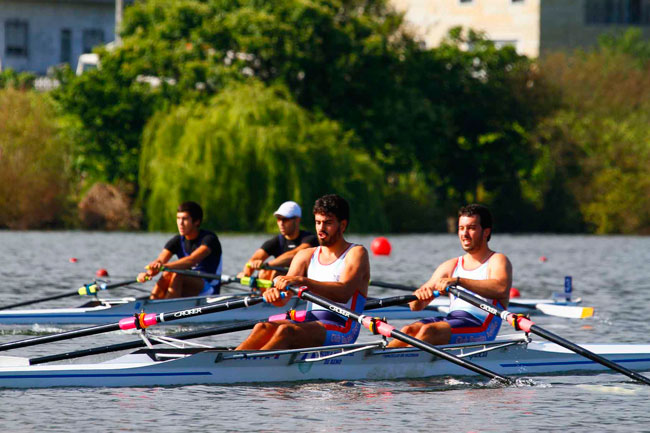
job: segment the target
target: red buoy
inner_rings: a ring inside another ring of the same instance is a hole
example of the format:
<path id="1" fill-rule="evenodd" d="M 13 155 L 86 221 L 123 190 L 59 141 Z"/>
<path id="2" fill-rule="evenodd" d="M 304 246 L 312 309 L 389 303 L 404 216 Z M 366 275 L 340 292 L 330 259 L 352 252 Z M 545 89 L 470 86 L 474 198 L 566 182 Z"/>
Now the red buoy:
<path id="1" fill-rule="evenodd" d="M 519 291 L 517 288 L 513 287 L 511 287 L 510 292 L 510 298 L 518 298 L 521 296 Z"/>
<path id="2" fill-rule="evenodd" d="M 371 246 L 371 251 L 376 255 L 389 255 L 391 251 L 391 246 L 389 240 L 384 237 L 377 237 L 372 241 Z"/>
<path id="3" fill-rule="evenodd" d="M 108 275 L 107 269 L 101 268 L 96 271 L 96 276 L 99 277 L 107 277 Z"/>
<path id="4" fill-rule="evenodd" d="M 72 256 L 69 260 L 70 263 L 76 263 L 78 261 L 77 258 L 73 257 Z"/>
<path id="5" fill-rule="evenodd" d="M 545 256 L 540 256 L 539 260 L 541 261 L 539 262 L 545 262 L 547 261 L 547 257 Z"/>

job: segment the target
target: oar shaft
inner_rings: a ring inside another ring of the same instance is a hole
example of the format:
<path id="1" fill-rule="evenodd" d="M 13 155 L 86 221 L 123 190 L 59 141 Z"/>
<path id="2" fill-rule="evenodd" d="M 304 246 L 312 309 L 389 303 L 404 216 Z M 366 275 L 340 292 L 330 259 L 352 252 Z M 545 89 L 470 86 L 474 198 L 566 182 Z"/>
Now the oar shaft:
<path id="1" fill-rule="evenodd" d="M 115 323 L 113 324 L 99 325 L 97 326 L 69 331 L 61 333 L 43 336 L 34 337 L 13 342 L 4 343 L 0 344 L 0 351 L 4 351 L 19 348 L 69 339 L 92 335 L 119 330 L 120 328 L 119 324 Z"/>
<path id="2" fill-rule="evenodd" d="M 10 309 L 12 308 L 29 305 L 42 302 L 74 296 L 78 296 L 78 292 L 76 291 L 74 292 L 68 293 L 50 296 L 33 300 L 16 303 L 2 306 L 0 306 L 0 310 Z"/>
<path id="3" fill-rule="evenodd" d="M 142 339 L 133 341 L 75 351 L 29 359 L 29 364 L 33 365 L 88 356 L 108 353 L 142 347 L 146 345 Z M 170 337 L 180 340 L 185 340 L 234 332 L 251 329 L 258 323 L 264 321 L 247 321 L 234 324 L 203 329 L 199 330 L 176 334 Z M 161 341 L 153 340 L 149 342 L 153 345 L 161 344 Z"/>
<path id="4" fill-rule="evenodd" d="M 101 290 L 108 290 L 136 283 L 138 280 L 129 280 L 110 284 L 98 283 L 100 284 L 87 285 L 77 290 L 77 291 L 45 297 L 33 300 L 21 302 L 3 306 L 0 306 L 0 310 L 8 309 L 53 300 L 69 297 L 92 294 L 96 293 L 98 288 Z"/>
<path id="5" fill-rule="evenodd" d="M 643 383 L 650 385 L 650 379 L 638 373 L 628 369 L 616 363 L 590 351 L 559 336 L 535 324 L 529 319 L 523 316 L 517 315 L 494 305 L 490 305 L 483 300 L 454 286 L 449 286 L 448 290 L 457 297 L 489 313 L 500 316 L 514 327 L 537 335 L 559 345 L 591 360 Z"/>
<path id="6" fill-rule="evenodd" d="M 407 335 L 383 321 L 363 315 L 358 314 L 352 311 L 335 304 L 321 296 L 315 295 L 306 290 L 302 290 L 292 286 L 287 287 L 301 298 L 326 308 L 335 313 L 347 318 L 355 320 L 373 332 L 399 340 L 446 360 L 457 365 L 492 379 L 496 379 L 504 383 L 509 384 L 513 382 L 507 378 L 473 363 L 460 358 L 450 353 L 444 351 L 426 342 Z"/>
<path id="7" fill-rule="evenodd" d="M 370 286 L 373 286 L 393 289 L 406 291 L 410 291 L 412 292 L 418 289 L 418 287 L 406 285 L 392 283 L 380 281 L 372 280 L 369 283 Z"/>

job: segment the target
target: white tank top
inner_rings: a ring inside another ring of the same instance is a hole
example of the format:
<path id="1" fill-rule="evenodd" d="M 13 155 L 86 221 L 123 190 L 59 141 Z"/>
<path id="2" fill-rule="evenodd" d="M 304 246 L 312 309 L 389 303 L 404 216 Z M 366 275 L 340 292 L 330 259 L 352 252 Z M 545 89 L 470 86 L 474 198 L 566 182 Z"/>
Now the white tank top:
<path id="1" fill-rule="evenodd" d="M 464 269 L 462 256 L 458 258 L 457 264 L 452 274 L 452 277 L 458 277 L 476 280 L 484 280 L 488 279 L 488 263 L 493 254 L 480 266 L 473 270 L 468 270 Z M 462 300 L 450 294 L 450 311 L 464 311 L 483 321 L 488 317 L 489 313 Z M 459 286 L 460 289 L 472 294 L 486 301 L 491 304 L 495 305 L 496 300 L 483 297 L 471 291 L 463 288 Z"/>
<path id="2" fill-rule="evenodd" d="M 356 244 L 351 244 L 333 263 L 326 265 L 320 263 L 319 258 L 321 250 L 321 246 L 317 247 L 312 255 L 307 272 L 307 277 L 316 281 L 329 282 L 338 282 L 345 266 L 345 258 L 347 254 Z M 356 297 L 360 295 L 358 291 L 344 304 L 336 303 L 347 308 L 351 307 Z M 326 308 L 308 302 L 307 310 L 327 310 Z"/>

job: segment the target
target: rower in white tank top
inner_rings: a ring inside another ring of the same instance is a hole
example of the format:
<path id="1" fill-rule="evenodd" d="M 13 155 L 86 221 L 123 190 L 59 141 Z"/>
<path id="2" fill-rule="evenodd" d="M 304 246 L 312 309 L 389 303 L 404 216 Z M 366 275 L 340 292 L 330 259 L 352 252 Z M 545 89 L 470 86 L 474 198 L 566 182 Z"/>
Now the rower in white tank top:
<path id="1" fill-rule="evenodd" d="M 345 266 L 345 257 L 350 250 L 357 245 L 353 243 L 332 263 L 327 265 L 321 264 L 319 259 L 321 250 L 321 246 L 317 247 L 311 257 L 307 272 L 307 277 L 316 281 L 329 282 L 338 282 Z M 365 305 L 365 297 L 357 290 L 345 304 L 341 303 L 336 304 L 346 308 L 360 313 Z M 329 310 L 321 306 L 308 302 L 307 307 L 307 311 L 318 310 Z"/>
<path id="2" fill-rule="evenodd" d="M 484 280 L 488 279 L 488 262 L 494 253 L 492 253 L 485 262 L 475 269 L 471 270 L 465 270 L 464 265 L 463 256 L 459 257 L 455 268 L 452 274 L 452 278 L 460 277 L 475 280 Z M 490 314 L 462 300 L 451 294 L 450 295 L 450 311 L 464 311 L 470 314 L 483 322 L 488 316 Z M 483 297 L 460 286 L 458 286 L 459 289 L 467 292 L 484 300 L 491 305 L 497 305 L 497 300 Z"/>

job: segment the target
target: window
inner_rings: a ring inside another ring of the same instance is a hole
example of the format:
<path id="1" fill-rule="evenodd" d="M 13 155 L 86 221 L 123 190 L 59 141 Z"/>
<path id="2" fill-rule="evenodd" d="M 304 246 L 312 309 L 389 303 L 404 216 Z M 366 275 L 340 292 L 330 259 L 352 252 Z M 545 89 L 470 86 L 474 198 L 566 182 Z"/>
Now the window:
<path id="1" fill-rule="evenodd" d="M 628 24 L 635 25 L 650 25 L 650 0 L 587 0 L 585 4 L 585 24 L 612 25 Z"/>
<path id="2" fill-rule="evenodd" d="M 28 57 L 28 22 L 21 20 L 7 20 L 5 23 L 5 52 L 7 56 L 20 57 Z"/>
<path id="3" fill-rule="evenodd" d="M 92 52 L 93 47 L 104 43 L 104 34 L 103 30 L 99 29 L 84 29 L 82 35 L 82 47 L 83 53 L 88 53 Z"/>
<path id="4" fill-rule="evenodd" d="M 60 60 L 62 63 L 66 63 L 70 64 L 72 59 L 72 31 L 69 29 L 61 29 L 61 35 Z"/>

